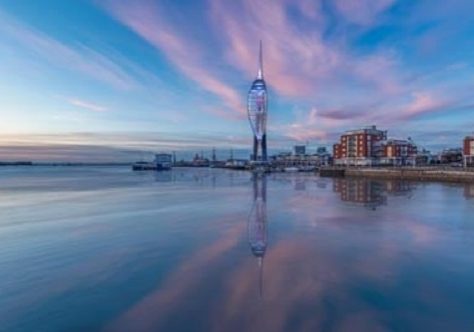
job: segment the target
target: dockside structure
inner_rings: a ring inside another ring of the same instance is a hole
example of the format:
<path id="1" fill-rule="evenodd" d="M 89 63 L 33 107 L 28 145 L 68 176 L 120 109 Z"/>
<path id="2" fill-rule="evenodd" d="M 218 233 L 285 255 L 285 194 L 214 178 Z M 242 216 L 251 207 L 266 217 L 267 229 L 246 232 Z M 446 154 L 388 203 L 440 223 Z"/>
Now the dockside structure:
<path id="1" fill-rule="evenodd" d="M 347 131 L 340 137 L 340 142 L 333 145 L 333 150 L 334 164 L 339 165 L 368 166 L 374 165 L 376 162 L 380 147 L 376 143 L 387 139 L 387 131 L 378 130 L 375 125 L 369 127 L 360 129 Z"/>
<path id="2" fill-rule="evenodd" d="M 464 166 L 467 167 L 473 167 L 474 165 L 474 136 L 466 136 L 463 143 L 463 156 Z"/>
<path id="3" fill-rule="evenodd" d="M 379 165 L 394 166 L 412 165 L 416 163 L 417 148 L 411 139 L 404 140 L 398 139 L 387 139 L 387 131 L 377 129 L 375 125 L 365 128 L 347 131 L 340 137 L 340 142 L 335 144 L 333 148 L 334 164 L 341 166 L 375 166 Z"/>

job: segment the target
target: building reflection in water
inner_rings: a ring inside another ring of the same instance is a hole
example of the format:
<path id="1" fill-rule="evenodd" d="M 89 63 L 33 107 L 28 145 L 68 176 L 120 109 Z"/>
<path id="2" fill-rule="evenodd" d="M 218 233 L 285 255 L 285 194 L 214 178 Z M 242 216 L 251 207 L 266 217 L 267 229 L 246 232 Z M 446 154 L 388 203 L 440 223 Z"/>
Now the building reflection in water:
<path id="1" fill-rule="evenodd" d="M 472 184 L 466 183 L 464 186 L 464 195 L 466 199 L 473 199 L 474 197 L 474 184 Z"/>
<path id="2" fill-rule="evenodd" d="M 175 182 L 176 180 L 176 175 L 173 171 L 167 170 L 165 171 L 160 171 L 154 172 L 154 177 L 156 182 Z"/>
<path id="3" fill-rule="evenodd" d="M 406 196 L 411 199 L 411 194 L 415 186 L 409 182 L 397 180 L 391 180 L 381 181 L 359 178 L 335 178 L 333 184 L 333 191 L 339 193 L 342 201 L 357 203 L 373 210 L 382 205 L 387 205 L 387 198 L 389 195 L 398 196 Z"/>
<path id="4" fill-rule="evenodd" d="M 252 253 L 257 259 L 259 271 L 259 294 L 261 298 L 263 295 L 263 262 L 267 247 L 267 220 L 266 197 L 266 176 L 263 174 L 254 174 L 252 178 L 253 186 L 253 205 L 248 218 L 248 239 L 250 247 Z"/>
<path id="5" fill-rule="evenodd" d="M 297 191 L 305 191 L 306 189 L 306 179 L 302 178 L 304 179 L 297 179 L 294 184 L 294 189 Z"/>

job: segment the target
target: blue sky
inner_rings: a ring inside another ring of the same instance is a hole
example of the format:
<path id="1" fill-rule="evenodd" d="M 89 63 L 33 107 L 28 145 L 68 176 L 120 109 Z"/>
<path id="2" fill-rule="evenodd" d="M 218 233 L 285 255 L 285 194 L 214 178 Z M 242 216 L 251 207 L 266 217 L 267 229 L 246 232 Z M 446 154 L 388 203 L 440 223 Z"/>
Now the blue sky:
<path id="1" fill-rule="evenodd" d="M 4 0 L 0 3 L 0 134 L 0 159 L 10 159 L 67 160 L 77 158 L 116 160 L 130 158 L 133 151 L 192 151 L 209 150 L 214 146 L 227 153 L 230 147 L 243 150 L 252 143 L 245 107 L 246 93 L 256 73 L 258 42 L 261 38 L 264 46 L 264 68 L 270 95 L 268 130 L 270 148 L 275 151 L 289 148 L 296 143 L 309 142 L 310 146 L 332 145 L 344 130 L 375 124 L 395 138 L 412 137 L 419 145 L 435 150 L 450 146 L 460 146 L 462 138 L 474 131 L 474 104 L 472 79 L 474 72 L 474 22 L 471 18 L 474 2 L 466 0 L 443 1 L 439 0 L 334 0 L 222 1 L 83 0 L 65 1 L 56 0 L 28 1 Z"/>

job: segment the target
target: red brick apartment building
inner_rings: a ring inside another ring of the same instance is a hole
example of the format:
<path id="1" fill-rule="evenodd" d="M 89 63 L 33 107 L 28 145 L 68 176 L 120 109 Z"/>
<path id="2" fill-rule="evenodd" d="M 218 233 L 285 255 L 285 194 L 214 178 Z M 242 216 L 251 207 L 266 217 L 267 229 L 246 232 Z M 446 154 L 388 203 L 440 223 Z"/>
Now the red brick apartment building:
<path id="1" fill-rule="evenodd" d="M 369 127 L 357 130 L 346 131 L 340 138 L 340 143 L 334 144 L 333 149 L 334 163 L 337 165 L 346 165 L 369 166 L 375 164 L 380 151 L 380 145 L 375 144 L 379 142 L 387 139 L 387 131 L 382 131 L 377 129 L 375 125 Z"/>
<path id="2" fill-rule="evenodd" d="M 465 167 L 470 166 L 474 166 L 474 136 L 466 136 L 464 140 L 463 149 L 464 165 Z"/>
<path id="3" fill-rule="evenodd" d="M 416 160 L 417 150 L 417 146 L 410 140 L 400 140 L 390 139 L 380 143 L 382 147 L 380 156 L 378 160 L 380 165 L 398 166 L 410 165 L 414 165 Z"/>
<path id="4" fill-rule="evenodd" d="M 378 130 L 375 125 L 370 127 L 346 132 L 341 136 L 340 142 L 333 146 L 334 164 L 339 165 L 365 166 L 380 165 L 388 165 L 397 166 L 414 164 L 417 153 L 417 146 L 410 140 L 403 140 L 387 139 L 387 131 Z"/>

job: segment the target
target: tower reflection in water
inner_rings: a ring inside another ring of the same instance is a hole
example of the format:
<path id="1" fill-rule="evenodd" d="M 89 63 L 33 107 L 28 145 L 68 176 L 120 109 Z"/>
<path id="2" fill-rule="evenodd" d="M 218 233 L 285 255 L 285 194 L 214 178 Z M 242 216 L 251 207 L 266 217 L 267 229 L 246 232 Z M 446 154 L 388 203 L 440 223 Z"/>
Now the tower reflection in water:
<path id="1" fill-rule="evenodd" d="M 266 197 L 266 176 L 263 174 L 253 174 L 252 180 L 253 184 L 253 205 L 248 218 L 248 241 L 253 255 L 257 258 L 259 273 L 259 293 L 260 297 L 263 297 L 263 262 L 267 247 L 267 220 Z"/>

